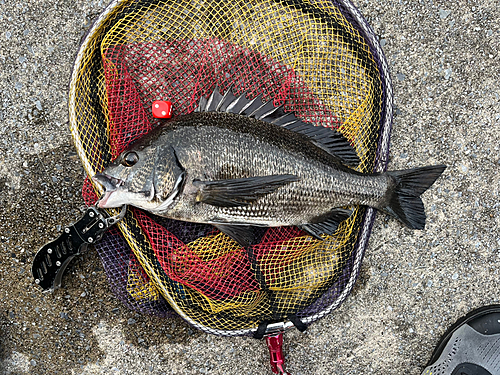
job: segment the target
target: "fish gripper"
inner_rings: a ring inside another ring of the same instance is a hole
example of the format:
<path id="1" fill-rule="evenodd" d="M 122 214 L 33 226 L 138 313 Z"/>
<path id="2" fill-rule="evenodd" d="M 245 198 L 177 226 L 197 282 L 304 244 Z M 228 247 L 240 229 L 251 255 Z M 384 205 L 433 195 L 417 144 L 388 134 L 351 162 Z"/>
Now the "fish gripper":
<path id="1" fill-rule="evenodd" d="M 32 273 L 35 283 L 41 287 L 44 292 L 57 290 L 61 285 L 62 281 L 62 277 L 66 268 L 72 259 L 86 249 L 89 244 L 93 244 L 102 238 L 105 231 L 124 217 L 127 206 L 123 206 L 120 213 L 115 216 L 109 216 L 105 210 L 101 210 L 94 206 L 87 209 L 83 217 L 75 223 L 64 228 L 63 233 L 56 239 L 44 245 L 36 254 L 33 260 L 32 267 Z"/>

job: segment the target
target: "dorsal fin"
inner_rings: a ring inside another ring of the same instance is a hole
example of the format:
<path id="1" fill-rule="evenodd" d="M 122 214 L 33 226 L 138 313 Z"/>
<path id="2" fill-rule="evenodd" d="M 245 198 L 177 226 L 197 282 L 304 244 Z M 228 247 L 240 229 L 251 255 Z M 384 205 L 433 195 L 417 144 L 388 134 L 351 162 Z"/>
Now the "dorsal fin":
<path id="1" fill-rule="evenodd" d="M 309 123 L 304 122 L 299 119 L 291 112 L 284 112 L 283 106 L 275 107 L 272 100 L 265 102 L 262 101 L 262 93 L 253 99 L 248 99 L 245 93 L 237 97 L 233 94 L 231 85 L 223 96 L 217 86 L 208 99 L 201 97 L 199 104 L 195 112 L 222 112 L 233 113 L 281 126 L 306 136 L 315 144 L 337 158 L 342 163 L 349 166 L 357 166 L 360 160 L 356 152 L 349 142 L 340 132 L 320 126 L 315 126 Z"/>
<path id="2" fill-rule="evenodd" d="M 226 92 L 222 98 L 217 109 L 217 111 L 224 112 L 226 112 L 228 107 L 236 98 L 232 91 L 232 87 L 230 87 Z"/>
<path id="3" fill-rule="evenodd" d="M 195 112 L 204 112 L 207 103 L 207 99 L 205 97 L 201 96 L 199 101 L 198 106 L 194 111 Z"/>
<path id="4" fill-rule="evenodd" d="M 297 120 L 298 121 L 290 122 L 284 127 L 295 132 L 303 134 L 310 138 L 311 141 L 321 148 L 340 159 L 343 164 L 350 166 L 356 166 L 359 164 L 360 160 L 357 154 L 349 142 L 340 132 L 319 126 L 314 126 L 308 123 Z"/>
<path id="5" fill-rule="evenodd" d="M 206 112 L 210 112 L 217 111 L 217 110 L 220 106 L 221 101 L 224 97 L 220 92 L 217 87 L 216 88 L 212 93 L 208 99 L 205 110 Z"/>
<path id="6" fill-rule="evenodd" d="M 239 114 L 245 116 L 250 117 L 251 113 L 252 113 L 263 105 L 262 98 L 262 94 L 259 94 L 258 96 L 251 100 L 249 100 L 247 104 L 240 110 Z"/>

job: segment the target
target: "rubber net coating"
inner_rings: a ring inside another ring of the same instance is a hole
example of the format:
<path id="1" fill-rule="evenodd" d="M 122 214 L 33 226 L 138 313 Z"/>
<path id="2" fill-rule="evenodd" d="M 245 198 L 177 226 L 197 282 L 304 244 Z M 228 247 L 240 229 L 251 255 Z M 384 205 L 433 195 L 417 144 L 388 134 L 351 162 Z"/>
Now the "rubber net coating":
<path id="1" fill-rule="evenodd" d="M 377 62 L 363 36 L 337 3 L 328 1 L 264 0 L 226 2 L 195 0 L 194 1 L 122 1 L 110 6 L 82 45 L 73 76 L 70 95 L 78 98 L 70 108 L 71 127 L 76 146 L 89 176 L 100 171 L 133 141 L 160 124 L 151 114 L 151 103 L 155 100 L 172 100 L 174 117 L 189 113 L 195 109 L 201 96 L 207 97 L 217 85 L 223 93 L 231 87 L 236 94 L 246 93 L 251 98 L 263 93 L 264 100 L 272 100 L 305 121 L 341 131 L 352 143 L 361 159 L 358 171 L 373 172 L 383 111 L 383 87 Z M 345 287 L 353 265 L 353 253 L 365 211 L 362 207 L 353 207 L 354 211 L 350 218 L 342 223 L 336 233 L 322 241 L 315 240 L 295 227 L 263 229 L 256 244 L 245 249 L 211 226 L 175 221 L 154 216 L 132 208 L 119 226 L 123 238 L 117 231 L 109 232 L 97 247 L 114 291 L 130 307 L 140 311 L 168 315 L 172 308 L 196 327 L 218 334 L 247 334 L 264 321 L 282 321 L 293 315 L 304 317 L 313 315 L 333 301 Z M 86 203 L 93 204 L 101 192 L 87 180 L 83 192 Z"/>

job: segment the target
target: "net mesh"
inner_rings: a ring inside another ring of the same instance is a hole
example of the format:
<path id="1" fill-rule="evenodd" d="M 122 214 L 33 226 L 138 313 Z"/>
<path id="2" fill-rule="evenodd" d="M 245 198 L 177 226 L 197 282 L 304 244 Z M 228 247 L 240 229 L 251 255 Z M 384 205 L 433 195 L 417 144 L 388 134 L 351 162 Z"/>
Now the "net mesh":
<path id="1" fill-rule="evenodd" d="M 237 94 L 246 93 L 250 99 L 259 95 L 312 124 L 339 130 L 350 140 L 360 157 L 359 172 L 374 171 L 377 148 L 384 116 L 384 85 L 381 78 L 379 58 L 344 4 L 329 1 L 263 0 L 222 2 L 202 0 L 161 1 L 119 1 L 110 6 L 82 45 L 71 85 L 70 113 L 72 132 L 78 152 L 89 176 L 100 171 L 132 142 L 160 124 L 152 115 L 151 105 L 154 100 L 172 100 L 174 116 L 186 115 L 195 109 L 201 96 L 208 97 L 216 85 L 223 93 L 230 88 Z M 254 245 L 244 248 L 211 226 L 177 221 L 159 217 L 131 208 L 117 230 L 110 231 L 96 247 L 100 255 L 114 291 L 131 308 L 164 316 L 172 315 L 172 308 L 191 323 L 209 332 L 223 334 L 247 333 L 265 321 L 281 321 L 293 315 L 304 318 L 316 314 L 334 301 L 345 288 L 352 271 L 357 242 L 365 211 L 363 207 L 355 207 L 352 216 L 340 225 L 336 233 L 319 242 L 295 227 L 261 229 Z M 87 179 L 82 195 L 90 206 L 102 192 Z"/>

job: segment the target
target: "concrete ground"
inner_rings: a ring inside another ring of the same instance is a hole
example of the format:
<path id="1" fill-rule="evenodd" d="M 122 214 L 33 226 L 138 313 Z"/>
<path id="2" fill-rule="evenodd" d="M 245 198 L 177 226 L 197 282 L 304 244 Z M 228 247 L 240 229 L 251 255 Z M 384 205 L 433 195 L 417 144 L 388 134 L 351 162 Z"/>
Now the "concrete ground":
<path id="1" fill-rule="evenodd" d="M 397 111 L 392 135 L 390 170 L 437 163 L 449 165 L 445 173 L 424 197 L 428 219 L 425 231 L 411 231 L 378 214 L 356 290 L 338 310 L 312 325 L 305 334 L 291 332 L 285 337 L 288 368 L 292 374 L 420 374 L 437 341 L 450 324 L 473 308 L 499 302 L 500 242 L 500 3 L 496 0 L 461 0 L 395 1 L 360 0 L 355 2 L 379 36 L 392 71 Z M 0 1 L 0 374 L 270 374 L 267 349 L 264 342 L 246 338 L 219 338 L 192 329 L 180 319 L 164 320 L 131 313 L 112 295 L 95 251 L 89 252 L 71 264 L 64 279 L 64 288 L 53 294 L 42 294 L 33 284 L 30 273 L 32 257 L 41 245 L 58 235 L 59 225 L 70 223 L 80 216 L 83 170 L 72 145 L 68 127 L 67 95 L 71 68 L 81 36 L 104 6 L 102 0 L 62 1 L 50 0 Z"/>

